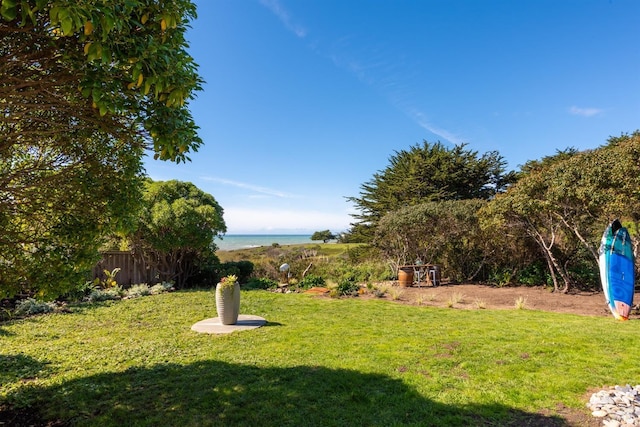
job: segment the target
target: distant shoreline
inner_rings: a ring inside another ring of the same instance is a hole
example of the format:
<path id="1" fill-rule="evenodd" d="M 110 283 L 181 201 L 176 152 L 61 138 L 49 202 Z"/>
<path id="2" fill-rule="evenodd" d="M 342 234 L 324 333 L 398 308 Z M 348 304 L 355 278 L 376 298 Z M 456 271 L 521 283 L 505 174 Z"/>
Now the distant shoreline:
<path id="1" fill-rule="evenodd" d="M 297 244 L 314 243 L 311 239 L 311 234 L 230 234 L 223 236 L 222 240 L 217 238 L 213 241 L 218 247 L 218 251 L 226 251 L 242 249 L 246 249 L 264 246 L 271 246 L 274 244 L 283 245 L 292 245 Z"/>

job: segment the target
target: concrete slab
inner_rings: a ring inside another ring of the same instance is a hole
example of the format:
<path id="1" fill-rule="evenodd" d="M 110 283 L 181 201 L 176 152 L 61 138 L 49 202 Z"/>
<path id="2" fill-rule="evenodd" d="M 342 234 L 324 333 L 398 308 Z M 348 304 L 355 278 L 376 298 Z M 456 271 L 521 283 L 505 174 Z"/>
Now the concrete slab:
<path id="1" fill-rule="evenodd" d="M 201 333 L 218 334 L 222 334 L 258 328 L 266 324 L 266 320 L 260 316 L 239 314 L 237 323 L 233 325 L 223 325 L 218 317 L 203 320 L 196 323 L 190 328 L 194 331 Z"/>

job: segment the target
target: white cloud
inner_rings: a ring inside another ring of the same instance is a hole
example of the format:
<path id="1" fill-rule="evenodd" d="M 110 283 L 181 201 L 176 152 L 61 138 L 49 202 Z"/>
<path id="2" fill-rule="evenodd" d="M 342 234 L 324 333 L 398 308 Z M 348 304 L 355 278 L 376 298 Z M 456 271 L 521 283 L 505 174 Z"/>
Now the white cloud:
<path id="1" fill-rule="evenodd" d="M 569 113 L 573 115 L 583 116 L 586 117 L 590 117 L 598 115 L 602 113 L 603 111 L 602 109 L 594 108 L 582 108 L 575 106 L 573 106 L 569 108 Z"/>
<path id="2" fill-rule="evenodd" d="M 294 33 L 297 37 L 302 38 L 306 37 L 307 32 L 305 28 L 298 24 L 294 23 L 288 11 L 282 5 L 279 0 L 260 0 L 260 3 L 267 8 L 274 14 L 278 17 L 278 18 L 284 25 L 286 29 Z"/>
<path id="3" fill-rule="evenodd" d="M 225 207 L 224 218 L 229 234 L 237 234 L 271 232 L 269 233 L 297 232 L 311 233 L 318 230 L 329 229 L 336 232 L 347 230 L 353 219 L 346 212 L 340 213 L 323 212 L 312 210 L 299 210 L 268 208 L 251 209 L 244 207 Z"/>
<path id="4" fill-rule="evenodd" d="M 417 123 L 417 124 L 426 130 L 454 144 L 460 144 L 464 142 L 460 137 L 444 129 L 437 127 L 430 123 L 424 114 L 419 111 L 415 110 L 411 110 L 406 113 Z"/>
<path id="5" fill-rule="evenodd" d="M 244 189 L 259 193 L 262 195 L 273 196 L 281 198 L 294 198 L 299 197 L 292 194 L 278 190 L 272 189 L 251 184 L 226 179 L 222 178 L 212 177 L 201 177 L 200 179 L 206 181 L 215 182 L 226 185 Z"/>

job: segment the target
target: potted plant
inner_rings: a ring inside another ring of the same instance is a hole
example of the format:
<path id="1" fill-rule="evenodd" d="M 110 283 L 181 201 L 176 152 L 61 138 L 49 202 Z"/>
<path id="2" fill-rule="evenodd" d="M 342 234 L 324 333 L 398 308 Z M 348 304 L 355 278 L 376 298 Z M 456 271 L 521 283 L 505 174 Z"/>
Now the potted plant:
<path id="1" fill-rule="evenodd" d="M 224 325 L 232 325 L 236 324 L 239 316 L 240 298 L 240 287 L 237 281 L 237 276 L 233 275 L 229 275 L 222 278 L 216 287 L 216 308 L 220 322 Z"/>

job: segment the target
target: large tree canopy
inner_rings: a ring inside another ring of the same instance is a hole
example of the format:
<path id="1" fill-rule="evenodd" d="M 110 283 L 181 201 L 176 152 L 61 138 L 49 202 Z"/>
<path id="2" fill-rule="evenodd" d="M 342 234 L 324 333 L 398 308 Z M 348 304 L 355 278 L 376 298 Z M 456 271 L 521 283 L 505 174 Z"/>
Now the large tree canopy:
<path id="1" fill-rule="evenodd" d="M 137 230 L 130 236 L 130 243 L 134 254 L 143 264 L 154 268 L 159 272 L 161 280 L 174 281 L 179 288 L 184 286 L 189 278 L 196 273 L 202 262 L 207 262 L 212 258 L 215 250 L 214 237 L 219 236 L 227 230 L 223 217 L 223 210 L 212 196 L 200 190 L 191 183 L 172 180 L 164 182 L 147 182 L 142 209 Z"/>
<path id="2" fill-rule="evenodd" d="M 84 273 L 96 259 L 101 236 L 120 230 L 131 229 L 141 197 L 141 164 L 145 149 L 152 149 L 156 158 L 180 162 L 187 160 L 187 153 L 198 148 L 201 142 L 186 104 L 201 85 L 193 59 L 187 54 L 184 34 L 189 20 L 195 17 L 195 6 L 188 0 L 160 1 L 127 0 L 74 2 L 59 0 L 0 0 L 0 228 L 0 296 L 10 296 L 20 292 L 36 293 L 42 296 L 56 296 L 82 282 Z"/>
<path id="3" fill-rule="evenodd" d="M 157 1 L 135 0 L 72 2 L 64 0 L 2 0 L 0 12 L 0 99 L 2 103 L 0 155 L 8 145 L 79 129 L 100 129 L 111 133 L 122 132 L 128 135 L 136 133 L 150 143 L 159 159 L 183 161 L 189 149 L 197 149 L 201 142 L 186 104 L 200 88 L 201 82 L 193 60 L 186 50 L 187 46 L 184 36 L 189 20 L 195 17 L 195 6 L 188 0 Z M 41 117 L 53 111 L 60 117 Z"/>
<path id="4" fill-rule="evenodd" d="M 547 263 L 548 269 L 556 290 L 568 291 L 577 281 L 572 272 L 578 263 L 584 263 L 585 258 L 581 253 L 589 254 L 593 275 L 597 275 L 597 250 L 601 234 L 608 222 L 615 218 L 638 223 L 640 207 L 640 131 L 632 134 L 609 139 L 607 144 L 597 149 L 580 152 L 572 149 L 559 152 L 555 155 L 525 165 L 521 178 L 504 194 L 497 197 L 485 208 L 484 215 L 487 221 L 498 220 L 507 229 L 519 228 L 524 231 L 539 247 Z"/>
<path id="5" fill-rule="evenodd" d="M 376 172 L 371 180 L 361 185 L 360 196 L 348 198 L 360 212 L 353 216 L 359 221 L 356 226 L 375 226 L 385 214 L 407 206 L 412 206 L 431 201 L 476 199 L 487 200 L 505 189 L 514 179 L 513 172 L 505 173 L 506 163 L 497 152 L 490 152 L 479 156 L 477 152 L 465 148 L 466 144 L 459 144 L 450 149 L 440 143 L 430 144 L 425 141 L 412 147 L 408 150 L 401 150 L 391 157 L 388 166 L 382 171 Z"/>
<path id="6" fill-rule="evenodd" d="M 479 227 L 478 210 L 488 202 L 477 199 L 429 202 L 406 207 L 386 214 L 378 224 L 373 244 L 378 247 L 389 261 L 394 271 L 403 264 L 413 264 L 416 258 L 426 263 L 439 265 L 446 270 L 449 278 L 456 280 L 473 280 L 485 263 L 491 251 L 489 247 L 491 243 L 490 237 Z"/>

